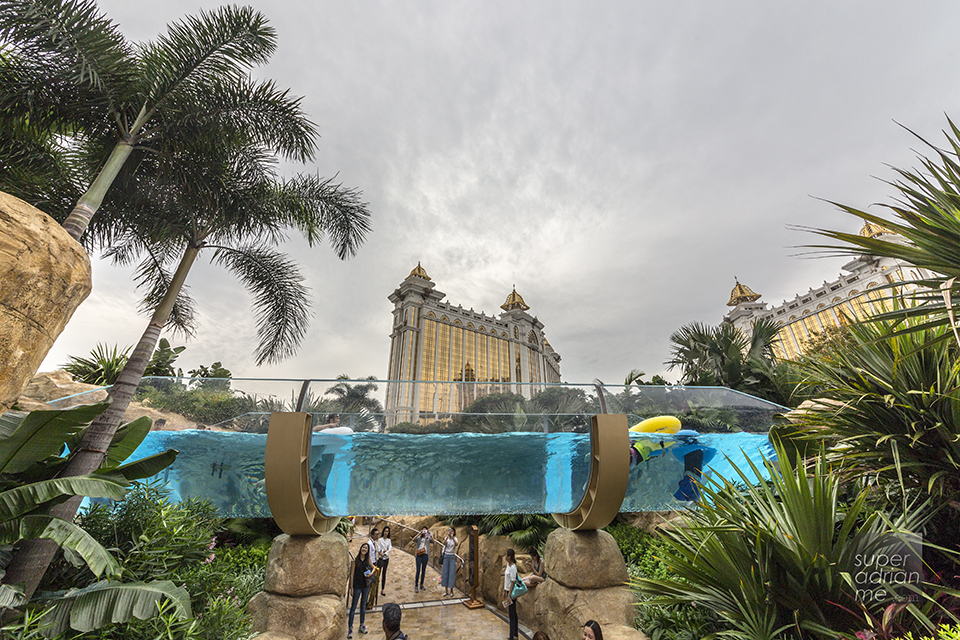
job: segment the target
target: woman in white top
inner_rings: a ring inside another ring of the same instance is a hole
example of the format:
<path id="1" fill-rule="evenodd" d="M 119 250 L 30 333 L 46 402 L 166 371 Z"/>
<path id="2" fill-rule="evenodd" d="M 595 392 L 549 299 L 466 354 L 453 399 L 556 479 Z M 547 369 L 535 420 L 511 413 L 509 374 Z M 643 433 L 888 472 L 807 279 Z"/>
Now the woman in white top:
<path id="1" fill-rule="evenodd" d="M 503 604 L 508 607 L 509 619 L 509 640 L 518 640 L 518 619 L 515 599 L 511 598 L 511 591 L 516 580 L 518 573 L 516 563 L 515 553 L 513 549 L 507 549 L 506 554 L 507 565 L 504 575 L 504 589 Z"/>
<path id="2" fill-rule="evenodd" d="M 392 542 L 390 538 L 390 526 L 388 525 L 383 528 L 381 537 L 377 542 L 378 561 L 381 575 L 381 586 L 380 593 L 385 594 L 386 573 L 390 554 L 392 550 Z"/>
<path id="3" fill-rule="evenodd" d="M 452 597 L 454 594 L 456 571 L 456 548 L 458 541 L 454 527 L 449 527 L 447 534 L 445 538 L 442 559 L 441 585 L 445 588 L 444 597 Z"/>

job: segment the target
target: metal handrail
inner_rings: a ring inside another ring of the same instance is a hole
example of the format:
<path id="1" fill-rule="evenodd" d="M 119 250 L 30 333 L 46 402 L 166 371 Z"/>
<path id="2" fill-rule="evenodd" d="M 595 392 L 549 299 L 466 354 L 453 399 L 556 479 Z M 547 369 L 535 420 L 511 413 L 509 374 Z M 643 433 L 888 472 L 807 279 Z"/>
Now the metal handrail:
<path id="1" fill-rule="evenodd" d="M 417 529 L 389 519 L 380 517 L 378 519 L 384 522 L 390 523 L 391 526 L 396 526 L 411 531 L 419 533 L 419 529 Z M 460 562 L 460 566 L 465 565 L 466 560 L 454 552 L 454 557 Z M 431 536 L 431 542 L 442 547 L 442 543 Z"/>

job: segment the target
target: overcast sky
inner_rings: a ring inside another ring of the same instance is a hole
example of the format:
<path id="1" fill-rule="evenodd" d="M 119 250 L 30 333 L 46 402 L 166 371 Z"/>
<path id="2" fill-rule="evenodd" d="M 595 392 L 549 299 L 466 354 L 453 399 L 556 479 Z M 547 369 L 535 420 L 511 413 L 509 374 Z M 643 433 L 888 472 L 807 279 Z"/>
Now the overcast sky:
<path id="1" fill-rule="evenodd" d="M 281 378 L 387 375 L 392 306 L 386 298 L 419 261 L 450 302 L 494 314 L 515 283 L 561 358 L 564 381 L 619 383 L 631 369 L 663 373 L 671 332 L 691 321 L 719 323 L 736 276 L 773 304 L 836 277 L 844 260 L 798 258 L 795 246 L 817 241 L 791 224 L 857 230 L 860 224 L 817 198 L 863 207 L 890 199 L 891 166 L 913 167 L 919 143 L 896 122 L 939 142 L 946 114 L 959 118 L 960 2 L 637 1 L 629 2 L 406 2 L 255 1 L 278 31 L 279 47 L 270 64 L 255 71 L 298 93 L 322 135 L 317 162 L 301 168 L 361 189 L 373 215 L 373 232 L 357 257 L 341 263 L 327 247 L 310 249 L 297 240 L 285 245 L 301 265 L 313 295 L 314 318 L 298 355 L 278 365 L 256 368 L 253 357 L 255 332 L 248 294 L 227 273 L 201 259 L 187 281 L 198 303 L 199 329 L 194 339 L 168 338 L 187 347 L 179 362 L 186 369 L 219 360 L 237 376 Z M 145 327 L 129 272 L 94 259 L 94 288 L 48 356 L 43 371 L 90 351 L 97 343 L 133 345 Z M 100 4 L 131 41 L 151 40 L 169 22 L 217 2 L 103 0 Z"/>

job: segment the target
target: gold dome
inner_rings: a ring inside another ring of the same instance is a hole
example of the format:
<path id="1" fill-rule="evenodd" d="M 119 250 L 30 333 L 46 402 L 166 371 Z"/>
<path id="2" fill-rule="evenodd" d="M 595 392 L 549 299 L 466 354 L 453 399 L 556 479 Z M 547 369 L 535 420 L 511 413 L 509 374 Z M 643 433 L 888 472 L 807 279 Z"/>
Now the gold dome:
<path id="1" fill-rule="evenodd" d="M 756 293 L 748 287 L 740 283 L 736 279 L 736 286 L 732 289 L 727 306 L 735 306 L 744 302 L 753 302 L 759 299 L 762 295 Z"/>
<path id="2" fill-rule="evenodd" d="M 421 266 L 419 260 L 417 266 L 409 273 L 408 277 L 416 276 L 422 278 L 426 280 L 431 280 L 427 273 Z"/>
<path id="3" fill-rule="evenodd" d="M 882 234 L 893 234 L 894 232 L 882 226 L 868 221 L 864 221 L 864 225 L 859 233 L 860 236 L 868 238 L 873 238 Z"/>
<path id="4" fill-rule="evenodd" d="M 508 311 L 518 309 L 525 311 L 531 308 L 526 304 L 521 295 L 517 293 L 515 287 L 514 287 L 511 294 L 508 295 L 503 305 L 501 305 L 501 309 Z"/>

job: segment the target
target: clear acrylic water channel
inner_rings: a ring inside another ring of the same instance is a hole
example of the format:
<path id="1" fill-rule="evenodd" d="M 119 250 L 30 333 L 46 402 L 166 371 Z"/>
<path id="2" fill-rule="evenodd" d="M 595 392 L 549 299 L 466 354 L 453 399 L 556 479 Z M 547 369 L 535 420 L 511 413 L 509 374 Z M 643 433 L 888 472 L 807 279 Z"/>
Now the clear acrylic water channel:
<path id="1" fill-rule="evenodd" d="M 593 385 L 540 385 L 314 380 L 300 394 L 302 381 L 232 380 L 219 393 L 244 400 L 235 404 L 250 410 L 199 429 L 151 432 L 130 459 L 137 459 L 172 448 L 180 452 L 175 463 L 156 477 L 167 485 L 173 501 L 197 497 L 211 501 L 225 517 L 269 517 L 264 484 L 265 433 L 235 431 L 266 431 L 270 410 L 294 410 L 301 395 L 315 425 L 311 445 L 311 482 L 317 504 L 325 515 L 393 514 L 400 515 L 524 513 L 560 513 L 572 511 L 582 499 L 590 469 L 589 415 L 602 412 L 599 393 Z M 631 463 L 628 490 L 620 511 L 632 512 L 680 508 L 689 505 L 697 492 L 690 478 L 734 477 L 733 465 L 745 470 L 749 458 L 762 469 L 761 459 L 775 455 L 766 435 L 775 416 L 785 408 L 728 389 L 685 387 L 603 386 L 603 400 L 608 413 L 626 413 L 631 427 L 648 416 L 675 415 L 693 435 L 631 433 L 631 442 L 642 441 L 653 455 Z M 414 412 L 418 396 L 457 394 L 463 398 L 461 412 L 438 414 L 423 400 Z M 167 381 L 145 379 L 138 396 L 157 398 L 157 388 L 171 388 Z M 387 392 L 408 401 L 389 413 L 381 411 Z M 182 397 L 196 387 L 196 381 L 171 381 Z M 377 401 L 360 403 L 352 395 Z"/>

